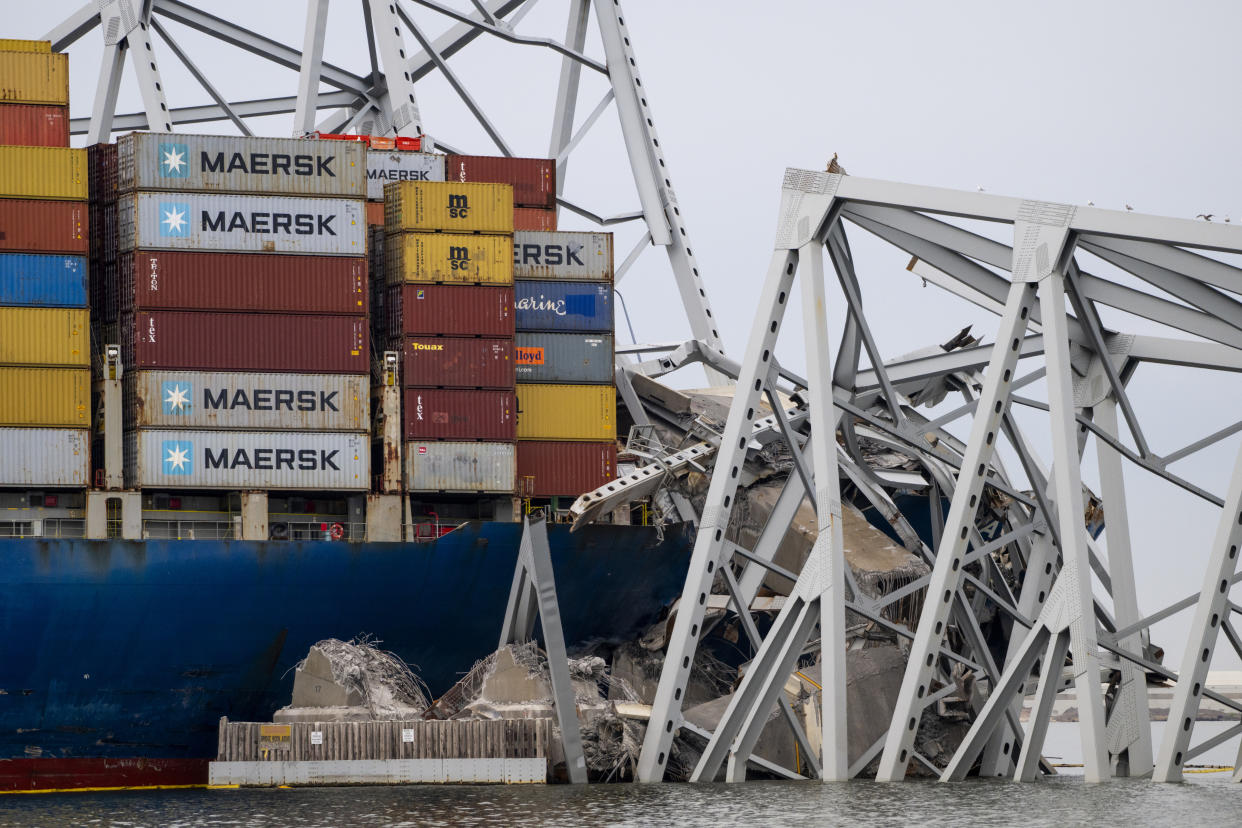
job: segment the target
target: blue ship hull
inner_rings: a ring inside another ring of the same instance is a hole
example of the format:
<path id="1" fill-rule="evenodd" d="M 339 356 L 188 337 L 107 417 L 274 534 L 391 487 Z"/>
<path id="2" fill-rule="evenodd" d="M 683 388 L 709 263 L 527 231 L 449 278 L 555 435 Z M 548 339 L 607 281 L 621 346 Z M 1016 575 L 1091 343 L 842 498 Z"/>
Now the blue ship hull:
<path id="1" fill-rule="evenodd" d="M 474 522 L 426 544 L 359 544 L 308 542 L 0 540 L 0 634 L 5 642 L 0 664 L 0 791 L 204 783 L 207 760 L 215 756 L 218 719 L 267 720 L 290 699 L 294 666 L 317 640 L 371 634 L 417 669 L 435 695 L 446 691 L 476 660 L 495 649 L 522 531 L 519 524 Z M 549 537 L 566 637 L 570 644 L 635 637 L 681 592 L 693 536 L 688 526 L 668 527 L 662 540 L 648 527 L 590 526 L 571 534 L 565 526 L 552 525 Z"/>

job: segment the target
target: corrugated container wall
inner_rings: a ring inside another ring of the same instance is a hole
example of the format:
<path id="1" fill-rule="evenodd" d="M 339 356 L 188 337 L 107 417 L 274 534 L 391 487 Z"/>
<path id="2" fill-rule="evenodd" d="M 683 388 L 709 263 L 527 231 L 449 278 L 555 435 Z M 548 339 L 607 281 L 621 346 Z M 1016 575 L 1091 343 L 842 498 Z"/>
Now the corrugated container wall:
<path id="1" fill-rule="evenodd" d="M 446 159 L 445 180 L 455 182 L 478 182 L 507 184 L 513 187 L 513 202 L 515 206 L 548 208 L 556 207 L 556 172 L 554 160 L 545 159 L 450 155 Z"/>
<path id="2" fill-rule="evenodd" d="M 615 479 L 617 467 L 617 450 L 615 442 L 582 442 L 522 441 L 517 444 L 517 467 L 518 489 L 525 495 L 537 497 L 576 496 L 595 489 Z"/>
<path id="3" fill-rule="evenodd" d="M 382 310 L 387 316 L 388 330 L 395 334 L 430 336 L 439 335 L 462 336 L 513 337 L 515 328 L 513 287 L 468 287 L 449 285 L 403 285 L 390 287 Z"/>
<path id="4" fill-rule="evenodd" d="M 125 474 L 127 487 L 187 488 L 355 491 L 370 487 L 370 450 L 365 435 L 310 432 L 201 431 L 185 430 L 142 430 L 125 434 Z"/>
<path id="5" fill-rule="evenodd" d="M 88 173 L 85 149 L 42 147 L 0 146 L 0 197 L 7 198 L 69 200 L 84 201 L 88 200 Z M 0 69 L 0 79 L 4 75 Z"/>
<path id="6" fill-rule="evenodd" d="M 603 441 L 615 439 L 615 388 L 611 386 L 586 385 L 519 384 L 516 388 L 518 407 L 517 439 Z"/>
<path id="7" fill-rule="evenodd" d="M 0 102 L 68 106 L 69 102 L 68 81 L 69 77 L 68 56 L 62 53 L 0 51 Z"/>
<path id="8" fill-rule="evenodd" d="M 89 252 L 88 233 L 89 224 L 87 204 L 78 202 L 7 199 L 0 198 L 0 251 L 12 251 L 73 254 L 85 255 Z"/>
<path id="9" fill-rule="evenodd" d="M 517 381 L 521 383 L 545 383 L 610 384 L 615 380 L 614 341 L 612 334 L 565 334 L 524 332 L 516 334 L 514 353 Z"/>
<path id="10" fill-rule="evenodd" d="M 514 238 L 514 278 L 581 281 L 613 281 L 613 235 L 609 233 L 569 232 L 516 232 Z"/>
<path id="11" fill-rule="evenodd" d="M 412 337 L 405 342 L 402 375 L 404 385 L 426 387 L 512 389 L 515 382 L 513 344 L 511 340 L 455 337 Z"/>
<path id="12" fill-rule="evenodd" d="M 366 235 L 362 201 L 345 199 L 186 193 L 140 193 L 117 197 L 118 250 L 123 252 L 135 249 L 173 249 L 224 252 L 248 252 L 364 256 L 366 251 Z"/>
<path id="13" fill-rule="evenodd" d="M 389 284 L 412 283 L 439 283 L 511 285 L 513 281 L 513 257 L 512 238 L 508 236 L 440 233 L 393 233 L 386 238 L 384 256 Z"/>
<path id="14" fill-rule="evenodd" d="M 554 209 L 515 207 L 514 214 L 514 231 L 557 231 L 557 214 Z"/>
<path id="15" fill-rule="evenodd" d="M 88 311 L 84 309 L 28 308 L 0 307 L 0 364 L 78 367 L 89 367 L 89 328 Z"/>
<path id="16" fill-rule="evenodd" d="M 604 283 L 533 281 L 516 281 L 515 287 L 516 327 L 518 331 L 586 331 L 609 332 L 613 330 L 612 285 Z"/>
<path id="17" fill-rule="evenodd" d="M 91 381 L 89 368 L 0 367 L 0 425 L 81 428 L 88 428 L 91 422 L 90 405 Z M 0 454 L 0 462 L 7 462 L 7 458 Z"/>
<path id="18" fill-rule="evenodd" d="M 0 38 L 0 51 L 39 53 L 47 54 L 51 52 L 50 45 L 50 41 L 44 40 L 27 40 Z"/>
<path id="19" fill-rule="evenodd" d="M 0 144 L 51 147 L 69 147 L 69 118 L 66 106 L 55 105 L 0 104 Z"/>
<path id="20" fill-rule="evenodd" d="M 82 487 L 88 483 L 90 432 L 84 429 L 46 428 L 0 428 L 0 456 L 4 462 L 0 463 L 0 485 L 38 487 Z"/>
<path id="21" fill-rule="evenodd" d="M 403 181 L 444 181 L 444 156 L 432 153 L 372 150 L 367 152 L 367 179 L 366 198 L 380 202 L 384 197 L 384 186 L 388 183 Z"/>
<path id="22" fill-rule="evenodd" d="M 504 493 L 513 492 L 515 473 L 515 445 L 510 443 L 468 442 L 421 442 L 413 441 L 406 444 L 406 486 L 411 491 L 434 492 L 473 492 Z"/>
<path id="23" fill-rule="evenodd" d="M 0 253 L 0 305 L 18 306 L 67 307 L 85 307 L 87 303 L 87 258 L 83 256 L 71 256 L 52 254 Z"/>
<path id="24" fill-rule="evenodd" d="M 130 133 L 117 140 L 118 192 L 153 191 L 229 193 L 262 193 L 266 195 L 315 196 L 364 199 L 366 195 L 366 151 L 363 145 L 352 142 L 297 139 L 150 133 Z"/>
<path id="25" fill-rule="evenodd" d="M 138 251 L 122 254 L 118 260 L 119 310 L 164 308 L 169 309 L 228 310 L 280 313 L 366 314 L 368 299 L 365 259 L 354 257 L 271 255 L 256 256 L 242 253 L 202 253 L 191 251 Z"/>
<path id="26" fill-rule="evenodd" d="M 125 428 L 186 428 L 332 431 L 366 431 L 369 426 L 369 377 L 337 374 L 287 374 L 157 371 L 127 371 L 123 377 Z"/>
<path id="27" fill-rule="evenodd" d="M 512 234 L 514 201 L 511 187 L 501 184 L 464 184 L 452 182 L 398 182 L 385 185 L 385 208 L 386 226 L 389 233 L 408 231 L 435 231 Z"/>
<path id="28" fill-rule="evenodd" d="M 369 373 L 367 321 L 362 317 L 163 311 L 144 311 L 122 317 L 121 332 L 125 363 L 130 368 L 160 368 L 168 370 L 211 370 L 234 371 L 363 374 Z"/>
<path id="29" fill-rule="evenodd" d="M 515 420 L 516 402 L 513 390 L 453 390 L 412 388 L 404 392 L 405 436 L 406 440 L 464 440 L 513 441 L 515 437 Z"/>
<path id="30" fill-rule="evenodd" d="M 92 204 L 105 204 L 114 202 L 117 196 L 117 145 L 108 143 L 100 143 L 87 146 L 90 189 L 90 200 Z"/>

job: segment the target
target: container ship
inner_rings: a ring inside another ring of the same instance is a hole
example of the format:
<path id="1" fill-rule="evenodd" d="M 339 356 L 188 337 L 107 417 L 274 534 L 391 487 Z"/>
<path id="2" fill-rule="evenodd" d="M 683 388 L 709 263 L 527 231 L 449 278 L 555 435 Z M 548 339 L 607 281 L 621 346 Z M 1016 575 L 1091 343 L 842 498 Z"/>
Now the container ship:
<path id="1" fill-rule="evenodd" d="M 290 139 L 136 133 L 82 150 L 68 147 L 68 60 L 41 41 L 2 41 L 7 76 L 0 111 L 0 584 L 0 792 L 204 784 L 220 717 L 265 721 L 290 695 L 293 666 L 316 640 L 370 635 L 404 658 L 438 694 L 494 646 L 517 554 L 522 515 L 538 508 L 557 516 L 578 495 L 616 479 L 618 459 L 610 234 L 557 231 L 554 161 L 435 154 L 413 143 L 342 136 Z M 554 521 L 549 536 L 569 644 L 635 637 L 679 594 L 694 530 L 688 525 L 647 527 L 626 512 L 575 533 Z"/>

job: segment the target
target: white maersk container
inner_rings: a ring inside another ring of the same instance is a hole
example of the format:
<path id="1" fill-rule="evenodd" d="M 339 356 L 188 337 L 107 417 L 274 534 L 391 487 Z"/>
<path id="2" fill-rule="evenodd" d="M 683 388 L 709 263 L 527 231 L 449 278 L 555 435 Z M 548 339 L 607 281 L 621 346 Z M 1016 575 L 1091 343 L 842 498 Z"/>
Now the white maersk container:
<path id="1" fill-rule="evenodd" d="M 139 192 L 117 198 L 119 251 L 142 250 L 193 250 L 219 252 L 259 252 L 353 256 L 366 256 L 366 225 L 363 201 L 351 199 L 185 193 L 181 192 L 159 193 Z"/>
<path id="2" fill-rule="evenodd" d="M 362 491 L 370 487 L 370 449 L 366 435 L 341 433 L 172 430 L 129 431 L 125 436 L 125 477 L 127 486 L 169 489 L 202 488 L 239 490 L 260 489 Z"/>
<path id="3" fill-rule="evenodd" d="M 366 432 L 369 427 L 369 375 L 244 373 L 172 371 L 131 371 L 124 374 L 126 428 L 187 428 Z"/>
<path id="4" fill-rule="evenodd" d="M 90 438 L 88 430 L 55 428 L 0 428 L 0 486 L 81 487 L 87 485 L 89 478 L 89 456 Z"/>
<path id="5" fill-rule="evenodd" d="M 364 145 L 350 141 L 147 133 L 133 133 L 120 137 L 117 147 L 118 192 L 153 190 L 182 192 L 249 193 L 365 198 L 367 185 L 364 173 L 366 162 Z"/>
<path id="6" fill-rule="evenodd" d="M 370 200 L 384 200 L 383 188 L 386 183 L 404 181 L 445 181 L 445 156 L 437 154 L 419 152 L 371 150 L 367 154 L 367 174 L 366 197 Z"/>
<path id="7" fill-rule="evenodd" d="M 519 231 L 514 233 L 514 279 L 586 281 L 613 281 L 614 271 L 613 233 L 552 231 Z"/>
<path id="8" fill-rule="evenodd" d="M 514 490 L 516 464 L 514 444 L 481 442 L 429 442 L 411 441 L 406 444 L 406 483 L 409 491 L 442 492 L 475 492 L 510 493 Z"/>

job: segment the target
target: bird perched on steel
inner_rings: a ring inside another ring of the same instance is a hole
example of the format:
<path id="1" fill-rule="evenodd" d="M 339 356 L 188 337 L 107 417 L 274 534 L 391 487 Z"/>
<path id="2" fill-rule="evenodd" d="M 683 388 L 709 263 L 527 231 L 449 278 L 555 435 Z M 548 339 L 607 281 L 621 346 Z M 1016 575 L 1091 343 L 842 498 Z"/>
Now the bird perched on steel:
<path id="1" fill-rule="evenodd" d="M 1214 214 L 1197 214 L 1196 218 L 1199 218 L 1209 222 L 1213 219 Z"/>
<path id="2" fill-rule="evenodd" d="M 1125 206 L 1126 211 L 1133 211 L 1134 208 L 1130 205 L 1128 204 L 1123 205 Z"/>
<path id="3" fill-rule="evenodd" d="M 834 152 L 832 159 L 827 163 L 826 172 L 832 174 L 846 175 L 847 173 L 845 169 L 838 163 L 838 154 Z"/>

